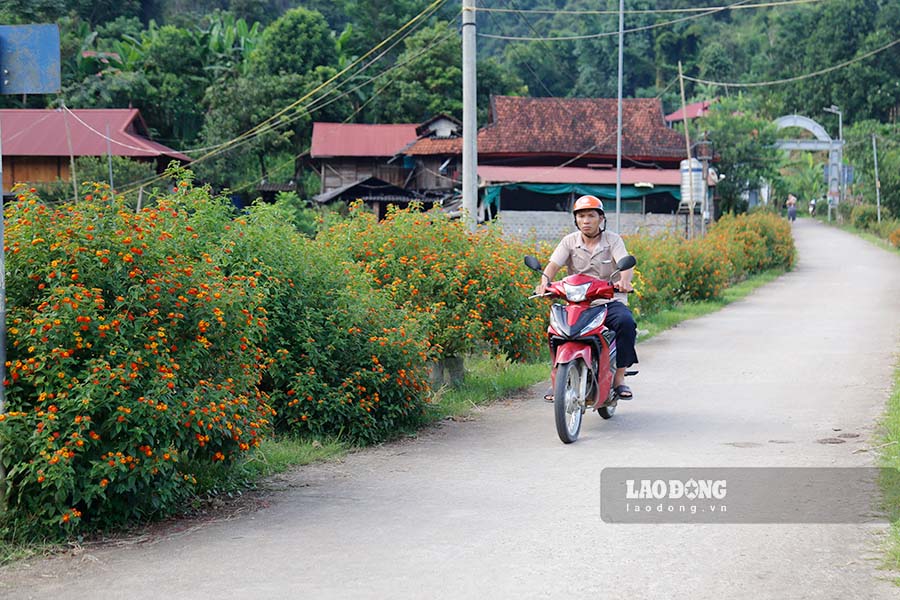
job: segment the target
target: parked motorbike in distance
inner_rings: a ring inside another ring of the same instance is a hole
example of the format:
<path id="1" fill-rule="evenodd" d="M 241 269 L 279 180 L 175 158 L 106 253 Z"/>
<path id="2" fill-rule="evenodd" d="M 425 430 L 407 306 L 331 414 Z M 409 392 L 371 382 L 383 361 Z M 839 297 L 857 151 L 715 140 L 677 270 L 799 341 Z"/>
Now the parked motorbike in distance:
<path id="1" fill-rule="evenodd" d="M 550 283 L 542 297 L 565 299 L 565 304 L 551 304 L 548 338 L 553 366 L 551 372 L 556 430 L 561 441 L 568 444 L 576 441 L 579 435 L 583 416 L 587 408 L 593 408 L 606 420 L 615 414 L 618 398 L 611 386 L 616 368 L 616 349 L 614 332 L 605 326 L 607 307 L 594 301 L 613 299 L 615 291 L 613 281 L 619 272 L 636 266 L 636 259 L 629 255 L 617 262 L 617 270 L 607 280 L 579 274 L 570 275 L 558 281 Z M 543 275 L 543 267 L 535 257 L 525 256 L 525 265 Z"/>

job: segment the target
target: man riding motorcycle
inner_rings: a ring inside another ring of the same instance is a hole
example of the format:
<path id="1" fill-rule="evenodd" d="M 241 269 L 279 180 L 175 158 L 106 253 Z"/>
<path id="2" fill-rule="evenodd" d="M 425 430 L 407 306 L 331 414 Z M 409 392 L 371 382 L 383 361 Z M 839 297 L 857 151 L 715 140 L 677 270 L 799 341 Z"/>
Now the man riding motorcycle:
<path id="1" fill-rule="evenodd" d="M 551 256 L 543 272 L 544 276 L 535 290 L 535 294 L 543 294 L 560 269 L 565 266 L 569 275 L 580 274 L 606 279 L 616 270 L 616 262 L 628 255 L 622 238 L 615 233 L 606 231 L 606 218 L 601 200 L 591 195 L 584 195 L 577 199 L 573 208 L 575 224 L 578 230 L 563 237 Z M 613 381 L 613 389 L 621 400 L 630 400 L 633 396 L 632 390 L 624 382 L 626 369 L 638 361 L 635 349 L 636 325 L 631 312 L 628 308 L 626 292 L 632 291 L 633 268 L 620 272 L 620 278 L 615 282 L 616 294 L 614 299 L 609 301 L 607 307 L 606 326 L 615 332 L 617 348 L 616 370 Z"/>

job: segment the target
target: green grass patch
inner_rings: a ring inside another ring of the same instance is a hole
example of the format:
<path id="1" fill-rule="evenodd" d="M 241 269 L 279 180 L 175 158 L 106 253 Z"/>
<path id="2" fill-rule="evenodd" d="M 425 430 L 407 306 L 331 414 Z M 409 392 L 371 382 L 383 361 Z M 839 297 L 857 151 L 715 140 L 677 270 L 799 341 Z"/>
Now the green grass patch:
<path id="1" fill-rule="evenodd" d="M 23 560 L 37 556 L 50 555 L 54 550 L 58 550 L 59 546 L 46 544 L 32 543 L 13 543 L 0 538 L 0 567 L 13 562 Z"/>
<path id="2" fill-rule="evenodd" d="M 241 468 L 241 472 L 249 478 L 254 480 L 283 472 L 295 466 L 300 466 L 323 460 L 332 459 L 343 455 L 348 449 L 347 444 L 337 440 L 309 440 L 287 437 L 283 437 L 279 439 L 270 439 L 263 441 L 257 451 L 245 461 Z"/>
<path id="3" fill-rule="evenodd" d="M 549 377 L 549 366 L 547 361 L 536 363 L 512 363 L 505 359 L 493 357 L 478 357 L 467 360 L 465 379 L 459 387 L 439 389 L 428 410 L 426 421 L 433 422 L 449 417 L 463 416 L 473 408 L 507 396 L 519 390 L 527 388 Z"/>
<path id="4" fill-rule="evenodd" d="M 885 568 L 895 571 L 900 571 L 900 361 L 894 371 L 894 379 L 892 392 L 888 401 L 886 413 L 882 421 L 883 434 L 880 461 L 883 468 L 880 483 L 883 494 L 883 507 L 889 518 L 891 526 L 885 549 L 884 564 Z M 900 586 L 900 578 L 895 578 L 894 583 Z"/>
<path id="5" fill-rule="evenodd" d="M 758 288 L 776 279 L 785 273 L 785 269 L 773 269 L 750 277 L 726 289 L 720 297 L 713 300 L 685 302 L 646 317 L 641 317 L 637 319 L 638 330 L 641 332 L 638 339 L 639 343 L 645 341 L 666 330 L 684 321 L 710 314 L 733 302 L 743 299 Z"/>
<path id="6" fill-rule="evenodd" d="M 846 224 L 840 224 L 835 220 L 831 222 L 820 218 L 820 220 L 823 224 L 838 228 L 853 234 L 883 249 L 900 254 L 900 247 L 893 246 L 888 240 L 873 233 L 867 230 L 862 229 Z"/>

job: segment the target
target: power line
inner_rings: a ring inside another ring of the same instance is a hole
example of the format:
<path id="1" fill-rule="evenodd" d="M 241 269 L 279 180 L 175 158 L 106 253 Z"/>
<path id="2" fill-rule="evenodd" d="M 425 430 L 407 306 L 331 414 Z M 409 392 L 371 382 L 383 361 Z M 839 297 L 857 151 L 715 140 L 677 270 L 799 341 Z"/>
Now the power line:
<path id="1" fill-rule="evenodd" d="M 596 34 L 589 34 L 551 37 L 503 36 L 494 34 L 478 33 L 478 36 L 487 38 L 496 39 L 526 41 L 569 41 L 617 36 L 619 31 L 612 32 L 604 32 Z M 632 33 L 666 26 L 706 16 L 727 10 L 747 3 L 750 0 L 739 0 L 737 3 L 723 7 L 718 7 L 698 14 L 644 26 L 629 29 L 625 29 L 623 33 Z"/>
<path id="2" fill-rule="evenodd" d="M 342 83 L 331 88 L 322 96 L 314 100 L 312 106 L 303 107 L 307 112 L 327 105 L 359 89 L 374 78 L 372 78 L 350 90 L 339 95 L 324 105 L 315 108 L 315 103 L 320 101 L 339 90 L 343 83 L 350 83 L 356 77 L 360 75 L 379 61 L 423 24 L 425 20 L 421 20 L 404 35 L 399 37 L 363 66 Z M 304 110 L 297 110 L 293 115 L 259 131 L 251 137 L 244 140 L 235 146 L 250 140 L 254 137 L 285 126 L 300 118 Z M 237 138 L 213 145 L 181 151 L 186 154 L 214 150 L 224 146 Z"/>
<path id="3" fill-rule="evenodd" d="M 697 83 L 725 87 L 746 88 L 772 86 L 803 80 L 825 74 L 845 67 L 863 60 L 888 49 L 900 43 L 900 39 L 897 39 L 881 47 L 839 64 L 814 72 L 789 78 L 762 82 L 746 83 L 719 82 L 684 76 L 684 79 Z"/>
<path id="4" fill-rule="evenodd" d="M 755 4 L 688 8 L 623 10 L 624 14 L 635 14 L 635 15 L 702 12 L 711 10 L 744 9 L 775 7 L 820 2 L 824 0 L 787 0 L 779 2 L 770 2 Z M 526 13 L 543 14 L 604 15 L 618 14 L 619 10 L 588 10 L 546 9 L 516 9 L 480 7 L 475 10 L 479 12 L 513 13 L 518 12 Z"/>
<path id="5" fill-rule="evenodd" d="M 353 61 L 349 65 L 327 80 L 300 98 L 274 114 L 259 124 L 232 140 L 236 142 L 246 136 L 257 135 L 267 130 L 266 126 L 279 117 L 294 109 L 345 74 L 368 57 L 373 54 L 402 32 L 424 18 L 429 13 L 437 10 L 446 0 L 435 0 L 429 6 L 362 56 Z M 202 160 L 209 155 L 205 155 L 196 160 Z"/>
<path id="6" fill-rule="evenodd" d="M 432 44 L 419 53 L 404 61 L 396 63 L 387 69 L 352 88 L 320 105 L 312 106 L 306 109 L 310 112 L 320 109 L 387 75 L 391 72 L 399 68 L 415 62 L 427 55 L 434 48 L 457 32 L 451 29 L 441 36 L 435 38 Z M 347 123 L 362 111 L 368 104 L 382 93 L 396 81 L 396 76 L 374 92 L 372 96 L 363 103 L 342 122 Z M 293 162 L 298 158 L 310 151 L 309 146 L 298 154 L 274 167 L 271 172 L 277 172 Z M 241 191 L 262 180 L 256 178 L 231 189 L 233 191 Z M 444 23 L 448 26 L 456 17 Z"/>
<path id="7" fill-rule="evenodd" d="M 152 149 L 145 147 L 139 147 L 127 144 L 114 139 L 99 131 L 94 128 L 79 117 L 67 106 L 63 102 L 62 109 L 82 125 L 95 134 L 105 140 L 128 149 L 144 152 L 152 152 Z"/>
<path id="8" fill-rule="evenodd" d="M 269 124 L 289 111 L 296 108 L 355 67 L 380 49 L 397 36 L 426 17 L 435 13 L 446 0 L 434 0 L 429 6 L 367 52 L 362 56 L 356 59 L 339 72 L 298 99 L 247 131 L 215 147 L 210 151 L 194 160 L 192 165 L 209 159 L 237 146 L 253 137 L 260 135 L 279 126 L 279 123 Z M 146 183 L 163 180 L 165 175 L 160 175 Z M 129 193 L 138 188 L 130 188 L 122 193 Z M 411 32 L 406 32 L 403 37 L 407 36 Z"/>

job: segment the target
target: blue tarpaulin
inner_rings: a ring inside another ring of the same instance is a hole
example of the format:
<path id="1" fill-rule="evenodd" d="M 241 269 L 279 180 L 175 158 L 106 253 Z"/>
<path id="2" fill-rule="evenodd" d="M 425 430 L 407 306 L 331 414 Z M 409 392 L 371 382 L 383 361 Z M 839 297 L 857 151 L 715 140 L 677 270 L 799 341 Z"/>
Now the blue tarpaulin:
<path id="1" fill-rule="evenodd" d="M 524 190 L 541 194 L 554 195 L 572 194 L 581 195 L 590 194 L 602 199 L 616 199 L 616 186 L 602 185 L 576 184 L 547 184 L 511 183 L 486 186 L 483 199 L 485 205 L 494 207 L 495 210 L 499 208 L 500 194 L 502 189 L 513 190 Z M 677 200 L 682 199 L 679 186 L 655 186 L 651 188 L 639 188 L 630 185 L 621 187 L 621 199 L 628 199 L 641 198 L 651 194 L 666 193 L 670 194 Z"/>

